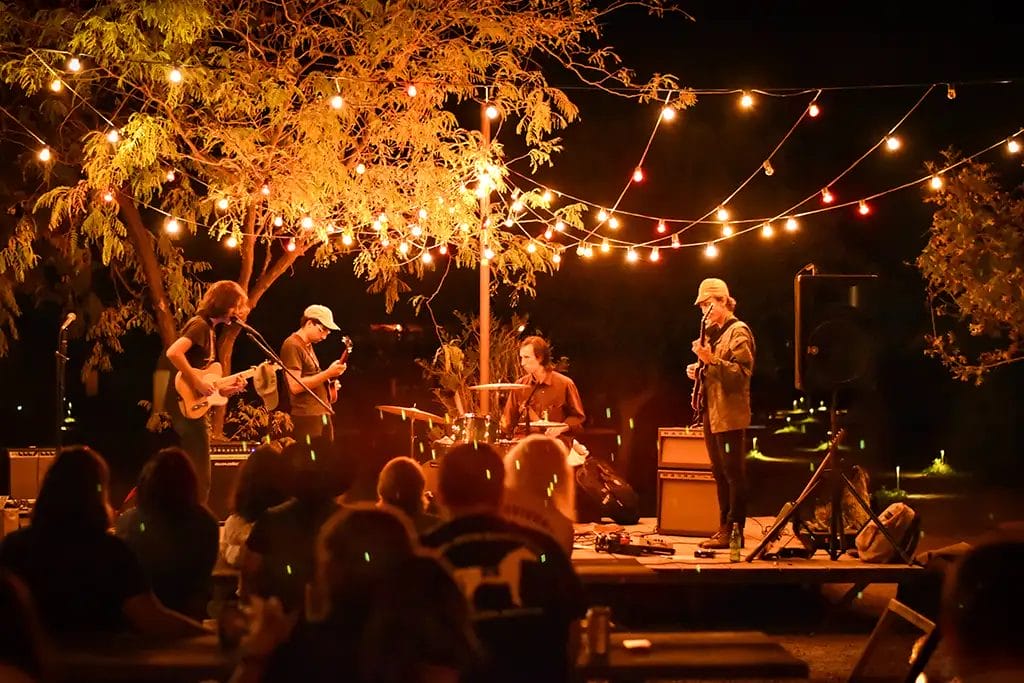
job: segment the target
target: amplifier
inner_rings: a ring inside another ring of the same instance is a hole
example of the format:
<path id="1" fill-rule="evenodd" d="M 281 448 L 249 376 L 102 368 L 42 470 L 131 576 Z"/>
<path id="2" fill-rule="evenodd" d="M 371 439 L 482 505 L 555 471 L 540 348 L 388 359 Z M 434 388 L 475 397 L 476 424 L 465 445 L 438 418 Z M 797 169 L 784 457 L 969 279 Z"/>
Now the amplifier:
<path id="1" fill-rule="evenodd" d="M 699 428 L 677 427 L 663 427 L 658 429 L 658 468 L 663 469 L 700 469 L 709 470 L 711 466 L 703 440 L 703 430 Z"/>
<path id="2" fill-rule="evenodd" d="M 236 460 L 241 456 L 247 457 L 260 443 L 255 441 L 251 442 L 242 441 L 240 442 L 231 441 L 233 442 L 223 442 L 211 444 L 210 449 L 210 453 L 211 461 L 224 460 Z"/>
<path id="3" fill-rule="evenodd" d="M 716 486 L 711 472 L 706 470 L 672 470 L 658 470 L 657 505 L 658 533 L 673 535 L 696 536 L 709 536 L 719 529 L 719 510 Z"/>
<path id="4" fill-rule="evenodd" d="M 242 465 L 259 442 L 226 442 L 211 445 L 210 451 L 211 467 L 211 476 L 208 506 L 218 520 L 225 520 L 230 513 L 239 472 Z"/>
<path id="5" fill-rule="evenodd" d="M 8 449 L 10 497 L 14 499 L 34 499 L 38 497 L 38 493 L 45 475 L 56 455 L 56 449 L 47 447 L 27 447 L 23 448 Z"/>

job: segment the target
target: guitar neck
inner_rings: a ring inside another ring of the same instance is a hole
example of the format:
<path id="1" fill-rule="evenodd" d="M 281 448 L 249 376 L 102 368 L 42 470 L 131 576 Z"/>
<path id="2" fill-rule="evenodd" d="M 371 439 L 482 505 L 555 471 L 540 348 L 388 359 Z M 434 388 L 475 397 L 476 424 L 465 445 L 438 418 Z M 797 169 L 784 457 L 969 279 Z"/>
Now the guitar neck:
<path id="1" fill-rule="evenodd" d="M 238 379 L 242 379 L 247 380 L 255 374 L 257 368 L 252 368 L 217 379 L 212 383 L 216 386 L 220 386 L 233 383 Z"/>

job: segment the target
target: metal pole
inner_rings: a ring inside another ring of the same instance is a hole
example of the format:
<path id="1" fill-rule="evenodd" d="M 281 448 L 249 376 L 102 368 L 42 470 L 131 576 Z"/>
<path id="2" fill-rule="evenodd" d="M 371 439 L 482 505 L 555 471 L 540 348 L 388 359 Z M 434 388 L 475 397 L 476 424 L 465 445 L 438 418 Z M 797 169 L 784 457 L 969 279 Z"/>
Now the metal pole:
<path id="1" fill-rule="evenodd" d="M 479 301 L 480 341 L 480 384 L 490 383 L 490 300 L 489 296 L 490 278 L 489 262 L 484 255 L 487 245 L 488 223 L 490 193 L 488 189 L 483 195 L 480 202 L 481 220 Z M 481 132 L 485 147 L 489 146 L 490 138 L 490 121 L 486 112 L 487 102 L 482 102 L 481 107 Z M 480 412 L 484 415 L 490 415 L 490 391 L 480 391 Z"/>

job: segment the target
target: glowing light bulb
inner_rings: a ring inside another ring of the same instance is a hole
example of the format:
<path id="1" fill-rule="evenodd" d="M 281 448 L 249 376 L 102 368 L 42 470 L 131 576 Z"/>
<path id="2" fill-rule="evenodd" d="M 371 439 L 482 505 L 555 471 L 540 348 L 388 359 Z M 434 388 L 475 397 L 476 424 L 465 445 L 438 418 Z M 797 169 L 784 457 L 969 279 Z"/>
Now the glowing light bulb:
<path id="1" fill-rule="evenodd" d="M 671 246 L 673 249 L 677 249 L 681 246 L 678 234 L 673 234 L 671 237 Z"/>
<path id="2" fill-rule="evenodd" d="M 704 255 L 708 258 L 713 258 L 717 257 L 718 253 L 718 249 L 715 243 L 708 243 L 704 250 Z"/>
<path id="3" fill-rule="evenodd" d="M 39 160 L 45 162 L 49 162 L 52 158 L 52 153 L 49 147 L 44 147 L 40 149 L 37 155 Z"/>
<path id="4" fill-rule="evenodd" d="M 343 246 L 351 246 L 353 242 L 353 238 L 351 234 L 347 233 L 344 233 L 341 239 Z"/>
<path id="5" fill-rule="evenodd" d="M 112 192 L 108 191 L 104 193 L 103 197 L 103 201 L 107 203 L 110 203 L 114 201 L 114 196 Z"/>
<path id="6" fill-rule="evenodd" d="M 294 239 L 295 238 L 291 238 L 286 245 L 287 251 L 292 252 L 296 251 L 296 243 Z"/>
<path id="7" fill-rule="evenodd" d="M 639 256 L 633 247 L 630 247 L 627 251 L 626 258 L 628 262 L 634 262 L 638 261 Z"/>
<path id="8" fill-rule="evenodd" d="M 226 247 L 234 249 L 238 246 L 238 240 L 233 234 L 226 239 L 225 243 Z"/>
<path id="9" fill-rule="evenodd" d="M 644 180 L 644 173 L 641 167 L 639 165 L 634 171 L 632 177 L 633 182 L 639 183 Z"/>
<path id="10" fill-rule="evenodd" d="M 523 205 L 521 201 L 517 200 L 511 206 L 511 210 L 514 212 L 519 212 L 523 210 Z"/>
<path id="11" fill-rule="evenodd" d="M 720 206 L 716 212 L 716 218 L 720 221 L 726 221 L 729 219 L 730 215 L 729 211 L 723 206 Z"/>
<path id="12" fill-rule="evenodd" d="M 343 108 L 344 104 L 344 98 L 340 95 L 335 95 L 330 98 L 330 106 L 334 109 L 338 110 Z"/>
<path id="13" fill-rule="evenodd" d="M 355 170 L 357 174 L 361 175 L 365 173 L 366 171 L 366 166 L 361 162 L 356 165 Z"/>
<path id="14" fill-rule="evenodd" d="M 608 213 L 602 208 L 597 215 L 597 220 L 600 222 L 605 222 L 608 218 Z"/>
<path id="15" fill-rule="evenodd" d="M 824 188 L 821 192 L 821 201 L 826 204 L 831 204 L 834 200 L 834 196 L 831 192 L 829 188 Z"/>
<path id="16" fill-rule="evenodd" d="M 283 225 L 283 218 L 280 216 L 275 216 L 273 220 L 273 225 L 276 227 L 282 227 Z"/>
<path id="17" fill-rule="evenodd" d="M 951 100 L 955 99 L 957 95 L 955 88 L 952 84 L 947 84 L 947 92 L 946 94 L 948 99 Z"/>
<path id="18" fill-rule="evenodd" d="M 304 216 L 300 221 L 300 225 L 303 229 L 307 230 L 312 229 L 314 224 L 313 219 L 309 216 Z"/>
<path id="19" fill-rule="evenodd" d="M 418 212 L 418 215 L 421 220 L 425 220 L 428 216 L 428 213 L 425 208 L 420 208 Z"/>
<path id="20" fill-rule="evenodd" d="M 405 254 L 409 252 L 410 246 L 408 242 L 403 240 L 399 245 L 398 249 L 401 254 Z"/>
<path id="21" fill-rule="evenodd" d="M 661 111 L 661 118 L 666 121 L 671 121 L 675 119 L 676 115 L 676 111 L 674 108 L 666 106 Z"/>
<path id="22" fill-rule="evenodd" d="M 61 92 L 63 88 L 63 84 L 60 78 L 56 78 L 52 80 L 49 87 L 54 92 Z"/>
<path id="23" fill-rule="evenodd" d="M 489 260 L 494 258 L 494 250 L 489 247 L 484 249 L 483 255 L 485 259 Z"/>
<path id="24" fill-rule="evenodd" d="M 774 229 L 771 223 L 766 223 L 762 225 L 761 232 L 762 237 L 767 238 L 771 238 L 774 234 Z"/>
<path id="25" fill-rule="evenodd" d="M 229 205 L 229 200 L 223 197 L 218 199 L 216 203 L 217 208 L 221 210 L 226 210 Z"/>
<path id="26" fill-rule="evenodd" d="M 660 253 L 658 247 L 653 247 L 649 255 L 649 260 L 652 262 L 658 262 L 660 259 Z"/>
<path id="27" fill-rule="evenodd" d="M 174 182 L 176 178 L 176 174 L 173 170 L 169 170 L 166 174 L 165 178 L 166 178 L 167 182 Z"/>
<path id="28" fill-rule="evenodd" d="M 607 238 L 602 240 L 600 247 L 601 252 L 606 253 L 610 252 L 610 244 Z"/>
<path id="29" fill-rule="evenodd" d="M 858 213 L 862 215 L 866 215 L 870 213 L 870 208 L 865 200 L 860 200 L 858 203 Z"/>
<path id="30" fill-rule="evenodd" d="M 544 236 L 544 238 L 548 240 L 552 239 L 553 235 L 553 232 L 551 228 L 549 228 L 545 231 Z"/>
<path id="31" fill-rule="evenodd" d="M 407 88 L 407 93 L 409 97 L 415 97 L 418 93 L 417 87 L 413 84 L 410 84 Z"/>
<path id="32" fill-rule="evenodd" d="M 560 220 L 557 220 L 554 226 L 554 230 L 558 232 L 564 232 L 565 226 L 564 222 Z"/>
<path id="33" fill-rule="evenodd" d="M 754 105 L 754 100 L 751 94 L 745 91 L 741 93 L 740 104 L 741 108 L 745 109 L 749 109 Z"/>
<path id="34" fill-rule="evenodd" d="M 667 230 L 667 226 L 664 220 L 659 220 L 656 226 L 656 231 L 660 234 L 664 234 Z"/>
<path id="35" fill-rule="evenodd" d="M 119 133 L 117 129 L 112 129 L 107 133 L 106 137 L 108 141 L 113 144 L 118 142 L 120 138 Z"/>
<path id="36" fill-rule="evenodd" d="M 559 253 L 555 253 L 552 257 L 552 262 L 556 264 L 560 263 L 562 259 L 561 255 Z"/>
<path id="37" fill-rule="evenodd" d="M 382 247 L 388 247 L 390 243 L 390 241 L 385 234 L 382 233 L 380 239 L 380 243 Z"/>
<path id="38" fill-rule="evenodd" d="M 497 118 L 499 114 L 498 108 L 492 104 L 488 104 L 485 109 L 485 114 L 487 118 L 493 120 Z"/>
<path id="39" fill-rule="evenodd" d="M 812 102 L 808 108 L 808 115 L 813 118 L 817 117 L 822 112 L 819 106 L 816 102 Z"/>
<path id="40" fill-rule="evenodd" d="M 788 217 L 785 223 L 785 230 L 790 232 L 794 232 L 798 229 L 799 225 L 797 220 L 792 217 Z"/>
<path id="41" fill-rule="evenodd" d="M 178 221 L 174 218 L 170 218 L 165 225 L 165 231 L 169 234 L 173 235 L 179 233 L 180 229 L 180 225 Z"/>
<path id="42" fill-rule="evenodd" d="M 535 253 L 537 248 L 534 242 L 532 241 L 527 244 L 526 249 L 528 253 Z"/>
<path id="43" fill-rule="evenodd" d="M 610 216 L 608 220 L 608 224 L 610 229 L 616 230 L 620 227 L 620 223 L 619 219 L 615 216 Z"/>
<path id="44" fill-rule="evenodd" d="M 429 250 L 424 250 L 421 255 L 421 261 L 424 263 L 430 263 L 434 260 Z"/>
<path id="45" fill-rule="evenodd" d="M 446 255 L 448 251 L 448 249 L 447 245 L 443 244 L 441 244 L 438 248 L 438 252 L 442 255 Z M 534 247 L 535 251 L 536 247 Z"/>
<path id="46" fill-rule="evenodd" d="M 410 230 L 410 234 L 414 237 L 420 237 L 423 232 L 422 227 L 418 225 L 413 225 Z"/>
<path id="47" fill-rule="evenodd" d="M 930 188 L 934 190 L 938 190 L 942 188 L 944 183 L 942 178 L 937 175 L 931 177 L 929 182 Z"/>
<path id="48" fill-rule="evenodd" d="M 505 227 L 509 227 L 509 228 L 515 225 L 515 222 L 513 218 L 509 217 L 510 218 L 505 219 L 504 223 L 503 223 Z"/>
<path id="49" fill-rule="evenodd" d="M 79 72 L 82 67 L 81 61 L 77 57 L 73 57 L 68 60 L 66 67 L 68 71 L 75 72 Z"/>
<path id="50" fill-rule="evenodd" d="M 1014 138 L 1010 138 L 1007 143 L 1007 148 L 1010 153 L 1015 154 L 1019 152 L 1021 148 L 1020 143 Z"/>
<path id="51" fill-rule="evenodd" d="M 766 176 L 770 176 L 774 174 L 774 169 L 770 161 L 771 160 L 766 160 L 762 166 L 764 172 Z"/>
<path id="52" fill-rule="evenodd" d="M 172 68 L 168 73 L 168 80 L 173 84 L 177 84 L 182 82 L 183 78 L 182 72 L 177 68 Z"/>
<path id="53" fill-rule="evenodd" d="M 722 225 L 722 235 L 725 237 L 729 237 L 733 235 L 734 231 L 733 227 L 728 223 Z"/>
<path id="54" fill-rule="evenodd" d="M 891 151 L 898 150 L 902 145 L 901 141 L 898 137 L 894 136 L 888 136 L 885 141 L 886 148 Z"/>
<path id="55" fill-rule="evenodd" d="M 551 190 L 545 190 L 542 195 L 542 199 L 545 204 L 549 204 L 554 200 L 554 196 Z"/>
<path id="56" fill-rule="evenodd" d="M 270 188 L 268 184 L 263 184 L 261 188 L 261 194 L 265 196 L 269 196 L 270 192 Z"/>

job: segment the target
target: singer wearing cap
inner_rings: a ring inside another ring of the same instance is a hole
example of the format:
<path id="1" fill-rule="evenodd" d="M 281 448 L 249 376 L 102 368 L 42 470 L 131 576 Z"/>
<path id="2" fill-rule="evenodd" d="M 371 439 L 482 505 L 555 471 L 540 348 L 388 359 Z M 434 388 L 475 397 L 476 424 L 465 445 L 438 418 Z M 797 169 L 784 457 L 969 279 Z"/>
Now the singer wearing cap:
<path id="1" fill-rule="evenodd" d="M 328 384 L 345 372 L 348 366 L 340 360 L 334 360 L 326 369 L 322 370 L 312 346 L 326 339 L 330 332 L 339 330 L 330 309 L 323 305 L 315 304 L 307 307 L 303 313 L 298 330 L 290 335 L 282 344 L 280 356 L 285 366 L 300 378 L 301 384 L 288 375 L 287 380 L 291 395 L 291 416 L 293 424 L 293 437 L 298 441 L 308 443 L 311 439 L 322 436 L 333 442 L 333 422 L 328 410 L 311 396 L 305 389 L 311 390 L 329 406 Z"/>
<path id="2" fill-rule="evenodd" d="M 687 377 L 695 381 L 694 396 L 695 417 L 702 421 L 704 439 L 716 485 L 720 516 L 720 527 L 714 535 L 700 544 L 704 548 L 729 548 L 730 531 L 735 523 L 739 526 L 741 543 L 746 514 L 747 498 L 745 429 L 751 424 L 750 385 L 754 365 L 755 343 L 751 329 L 733 314 L 736 304 L 723 280 L 709 277 L 701 282 L 695 304 L 700 307 L 703 318 L 702 338 L 692 342 L 692 349 L 699 361 L 686 366 Z"/>
<path id="3" fill-rule="evenodd" d="M 245 379 L 237 378 L 234 383 L 216 388 L 203 377 L 202 371 L 216 360 L 216 325 L 230 322 L 233 317 L 245 318 L 249 310 L 247 294 L 236 282 L 224 280 L 210 284 L 196 310 L 196 314 L 185 323 L 178 338 L 166 349 L 166 357 L 179 372 L 182 378 L 193 390 L 196 396 L 209 396 L 218 390 L 225 397 L 245 388 Z M 184 415 L 179 404 L 179 395 L 174 382 L 168 382 L 165 402 L 174 430 L 180 438 L 180 444 L 195 464 L 201 502 L 207 502 L 210 485 L 210 440 L 206 413 L 199 417 L 191 418 Z"/>

